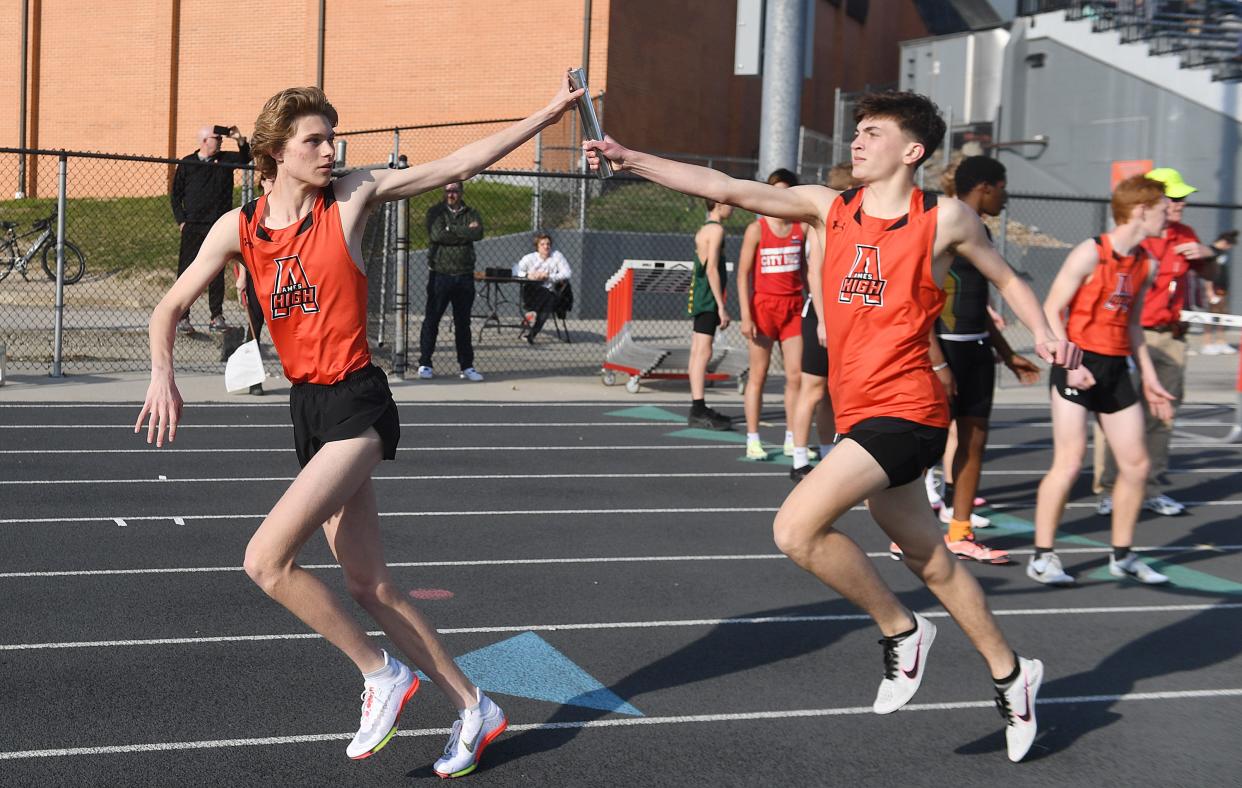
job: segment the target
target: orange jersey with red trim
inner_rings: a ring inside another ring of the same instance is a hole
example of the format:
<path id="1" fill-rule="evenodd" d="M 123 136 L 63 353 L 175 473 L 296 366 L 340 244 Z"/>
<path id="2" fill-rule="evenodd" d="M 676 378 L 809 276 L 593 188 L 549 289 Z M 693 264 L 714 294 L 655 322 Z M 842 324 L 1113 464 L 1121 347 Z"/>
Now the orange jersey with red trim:
<path id="1" fill-rule="evenodd" d="M 344 233 L 332 185 L 321 190 L 310 213 L 300 222 L 278 230 L 262 226 L 267 200 L 266 195 L 242 207 L 239 229 L 243 259 L 253 283 L 271 336 L 287 378 L 294 383 L 334 384 L 371 361 L 366 334 L 367 318 L 367 280 L 352 258 Z"/>
<path id="2" fill-rule="evenodd" d="M 935 197 L 914 188 L 908 214 L 895 219 L 877 219 L 862 212 L 863 188 L 846 191 L 833 202 L 826 219 L 825 256 L 823 266 L 823 299 L 829 358 L 829 385 L 838 433 L 845 434 L 861 420 L 878 417 L 894 417 L 934 427 L 948 427 L 949 411 L 944 387 L 934 375 L 929 355 L 929 333 L 946 299 L 943 291 L 933 279 L 931 267 L 938 212 Z"/>
<path id="3" fill-rule="evenodd" d="M 1094 238 L 1099 261 L 1095 269 L 1075 293 L 1069 305 L 1066 330 L 1069 339 L 1083 349 L 1100 354 L 1114 356 L 1128 356 L 1131 352 L 1129 332 L 1130 313 L 1135 297 L 1145 283 L 1150 267 L 1150 255 L 1144 247 L 1138 246 L 1130 256 L 1120 256 L 1115 252 L 1110 237 L 1106 234 Z"/>
<path id="4" fill-rule="evenodd" d="M 793 221 L 787 234 L 782 236 L 775 233 L 765 217 L 758 217 L 761 236 L 755 255 L 753 281 L 754 294 L 801 297 L 803 292 L 803 252 L 804 236 L 801 224 Z"/>

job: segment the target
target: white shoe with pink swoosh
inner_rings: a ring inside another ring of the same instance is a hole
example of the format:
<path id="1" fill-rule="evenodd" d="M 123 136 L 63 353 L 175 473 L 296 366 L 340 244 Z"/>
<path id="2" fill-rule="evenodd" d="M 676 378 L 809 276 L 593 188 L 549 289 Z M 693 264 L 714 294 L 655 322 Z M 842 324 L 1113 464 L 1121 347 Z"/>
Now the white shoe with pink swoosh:
<path id="1" fill-rule="evenodd" d="M 1037 728 L 1035 708 L 1037 695 L 1042 683 L 1044 667 L 1040 660 L 1018 657 L 1019 675 L 1006 689 L 997 688 L 996 705 L 1006 723 L 1007 756 L 1013 762 L 1019 762 L 1026 756 L 1036 736 Z"/>
<path id="2" fill-rule="evenodd" d="M 930 621 L 914 612 L 916 627 L 913 632 L 899 639 L 884 637 L 879 642 L 884 648 L 885 675 L 880 684 L 873 707 L 874 713 L 883 714 L 895 712 L 907 703 L 919 689 L 925 670 L 926 656 L 936 636 L 936 627 Z"/>

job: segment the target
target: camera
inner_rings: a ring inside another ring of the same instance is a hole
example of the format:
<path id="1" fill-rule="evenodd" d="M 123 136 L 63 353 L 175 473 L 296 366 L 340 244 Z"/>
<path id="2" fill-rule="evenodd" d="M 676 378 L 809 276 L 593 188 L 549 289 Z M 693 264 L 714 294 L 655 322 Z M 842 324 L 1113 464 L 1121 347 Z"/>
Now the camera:
<path id="1" fill-rule="evenodd" d="M 228 136 L 231 131 L 231 127 L 227 126 L 219 125 L 213 125 L 213 133 L 217 135 Z"/>

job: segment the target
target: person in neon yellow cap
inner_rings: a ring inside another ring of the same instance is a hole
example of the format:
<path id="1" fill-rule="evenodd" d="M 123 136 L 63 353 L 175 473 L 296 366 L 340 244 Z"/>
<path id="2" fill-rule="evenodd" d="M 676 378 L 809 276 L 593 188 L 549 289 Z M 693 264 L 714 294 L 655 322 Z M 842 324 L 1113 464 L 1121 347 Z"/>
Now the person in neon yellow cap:
<path id="1" fill-rule="evenodd" d="M 1181 312 L 1189 293 L 1189 271 L 1199 272 L 1215 259 L 1216 251 L 1202 243 L 1192 229 L 1181 222 L 1185 198 L 1198 190 L 1186 182 L 1180 172 L 1173 168 L 1161 167 L 1149 171 L 1145 177 L 1161 183 L 1170 202 L 1167 222 L 1163 235 L 1146 239 L 1141 245 L 1158 261 L 1158 268 L 1143 303 L 1141 318 L 1146 344 L 1161 385 L 1175 396 L 1173 407 L 1175 413 L 1183 397 L 1186 359 L 1185 324 L 1181 322 Z M 1180 515 L 1185 509 L 1184 505 L 1163 491 L 1169 485 L 1165 478 L 1173 420 L 1158 419 L 1146 413 L 1146 441 L 1150 462 L 1147 497 L 1143 505 L 1145 509 L 1167 516 Z M 1099 483 L 1103 490 L 1111 490 L 1117 474 L 1111 452 L 1104 451 Z M 1100 499 L 1096 510 L 1101 514 L 1110 514 L 1112 509 L 1111 497 L 1105 494 Z"/>

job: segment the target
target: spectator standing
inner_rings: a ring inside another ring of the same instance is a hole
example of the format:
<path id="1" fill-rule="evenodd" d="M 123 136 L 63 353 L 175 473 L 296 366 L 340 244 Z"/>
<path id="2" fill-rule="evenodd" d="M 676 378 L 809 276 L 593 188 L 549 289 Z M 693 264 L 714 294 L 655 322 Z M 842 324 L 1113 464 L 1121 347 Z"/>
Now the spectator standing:
<path id="1" fill-rule="evenodd" d="M 430 379 L 434 376 L 432 358 L 437 340 L 440 322 L 447 308 L 452 305 L 457 357 L 461 378 L 474 382 L 482 381 L 483 377 L 474 367 L 471 327 L 471 312 L 476 293 L 474 279 L 476 256 L 473 243 L 482 239 L 484 232 L 483 222 L 479 213 L 464 202 L 463 183 L 457 182 L 444 186 L 444 200 L 431 207 L 426 213 L 426 227 L 430 243 L 428 251 L 431 281 L 428 286 L 429 297 L 420 336 L 419 379 Z"/>
<path id="2" fill-rule="evenodd" d="M 1208 310 L 1214 314 L 1229 314 L 1228 286 L 1229 276 L 1227 265 L 1228 253 L 1237 244 L 1238 230 L 1230 230 L 1220 234 L 1211 246 L 1217 253 L 1216 260 L 1207 277 L 1207 300 Z M 1205 355 L 1235 354 L 1237 350 L 1226 341 L 1226 329 L 1222 326 L 1209 325 L 1205 332 L 1205 343 L 1201 351 Z"/>
<path id="3" fill-rule="evenodd" d="M 1161 183 L 1169 200 L 1168 221 L 1162 234 L 1142 241 L 1142 246 L 1159 264 L 1143 302 L 1141 320 L 1145 342 L 1161 386 L 1173 394 L 1172 413 L 1166 420 L 1146 411 L 1146 445 L 1150 463 L 1147 491 L 1149 496 L 1143 501 L 1143 508 L 1167 516 L 1182 514 L 1185 506 L 1161 490 L 1168 484 L 1164 477 L 1168 467 L 1168 455 L 1174 417 L 1183 397 L 1187 350 L 1185 338 L 1186 326 L 1180 319 L 1189 294 L 1189 272 L 1201 270 L 1216 257 L 1216 251 L 1201 243 L 1193 230 L 1181 222 L 1185 198 L 1198 189 L 1185 183 L 1177 169 L 1157 168 L 1146 174 L 1147 178 Z M 1112 452 L 1105 452 L 1101 484 L 1104 490 L 1111 490 L 1118 476 Z M 1098 501 L 1097 510 L 1102 515 L 1112 513 L 1112 496 L 1105 494 Z"/>
<path id="4" fill-rule="evenodd" d="M 528 343 L 533 344 L 535 336 L 540 332 L 548 316 L 557 310 L 561 300 L 561 295 L 571 276 L 571 269 L 566 259 L 560 251 L 554 249 L 550 234 L 540 232 L 534 238 L 535 251 L 523 256 L 513 268 L 513 276 L 526 278 L 531 281 L 523 285 L 527 311 L 524 318 L 528 326 L 526 337 Z"/>
<path id="5" fill-rule="evenodd" d="M 172 211 L 180 232 L 178 276 L 182 274 L 195 258 L 213 223 L 233 208 L 234 167 L 217 166 L 221 164 L 245 164 L 251 161 L 250 144 L 235 125 L 227 129 L 227 135 L 237 143 L 238 151 L 222 151 L 223 127 L 204 126 L 198 132 L 199 146 L 198 150 L 182 158 L 175 171 L 171 194 Z M 208 287 L 209 331 L 220 331 L 228 327 L 223 317 L 224 273 L 222 269 Z M 179 333 L 188 335 L 194 332 L 188 308 L 178 321 L 177 328 Z"/>

